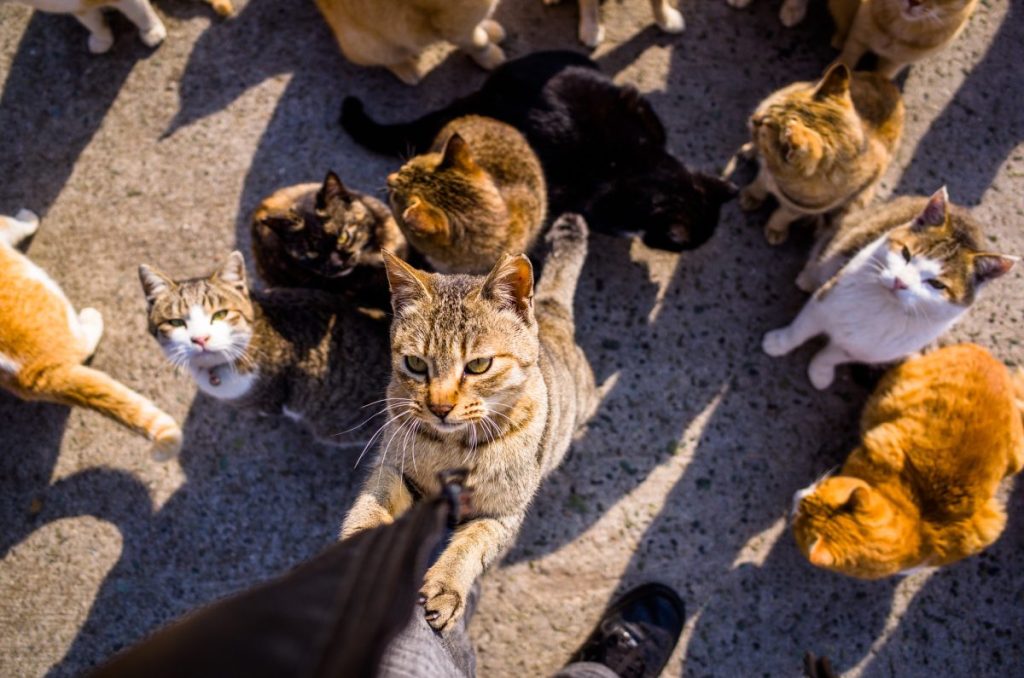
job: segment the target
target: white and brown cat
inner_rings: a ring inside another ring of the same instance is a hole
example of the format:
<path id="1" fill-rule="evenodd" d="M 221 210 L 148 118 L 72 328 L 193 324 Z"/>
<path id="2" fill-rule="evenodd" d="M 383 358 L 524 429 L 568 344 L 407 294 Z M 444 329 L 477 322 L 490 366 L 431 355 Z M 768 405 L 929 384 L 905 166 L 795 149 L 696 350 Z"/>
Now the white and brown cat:
<path id="1" fill-rule="evenodd" d="M 154 10 L 149 0 L 0 0 L 0 6 L 11 1 L 27 5 L 43 12 L 72 15 L 90 31 L 88 45 L 91 52 L 97 54 L 107 52 L 113 45 L 114 37 L 103 15 L 104 10 L 117 10 L 139 28 L 141 40 L 148 46 L 155 47 L 165 39 L 167 33 L 164 24 Z M 229 16 L 234 12 L 231 0 L 203 0 L 222 16 Z"/>
<path id="2" fill-rule="evenodd" d="M 97 309 L 85 308 L 76 313 L 70 302 L 54 280 L 14 247 L 35 232 L 38 226 L 38 217 L 24 209 L 14 218 L 0 216 L 0 386 L 26 400 L 38 400 L 92 409 L 153 440 L 153 456 L 162 461 L 173 456 L 180 450 L 183 435 L 177 423 L 147 399 L 101 371 L 82 365 L 95 351 L 103 331 L 103 321 Z"/>
<path id="3" fill-rule="evenodd" d="M 333 32 L 343 54 L 355 64 L 366 66 L 384 66 L 406 84 L 416 85 L 423 76 L 420 58 L 423 51 L 432 44 L 445 41 L 452 43 L 468 54 L 483 68 L 491 70 L 505 61 L 504 51 L 497 45 L 505 38 L 505 30 L 491 18 L 499 0 L 316 0 L 317 5 Z"/>

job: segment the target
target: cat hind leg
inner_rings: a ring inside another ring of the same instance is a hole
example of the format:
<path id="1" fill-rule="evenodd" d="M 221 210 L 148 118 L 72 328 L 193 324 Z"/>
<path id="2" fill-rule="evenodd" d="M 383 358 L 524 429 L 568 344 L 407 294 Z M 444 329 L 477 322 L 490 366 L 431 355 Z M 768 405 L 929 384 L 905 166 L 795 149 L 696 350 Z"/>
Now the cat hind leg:
<path id="1" fill-rule="evenodd" d="M 833 383 L 835 375 L 835 369 L 839 364 L 850 362 L 851 358 L 848 353 L 840 347 L 830 342 L 827 346 L 818 352 L 812 359 L 808 367 L 808 377 L 814 387 L 819 390 L 825 390 Z"/>
<path id="2" fill-rule="evenodd" d="M 567 213 L 558 218 L 550 228 L 545 238 L 551 250 L 545 259 L 542 274 L 537 282 L 534 298 L 537 305 L 553 303 L 567 310 L 571 319 L 576 286 L 586 258 L 588 230 L 585 220 L 579 214 Z"/>
<path id="3" fill-rule="evenodd" d="M 85 351 L 86 357 L 92 356 L 95 352 L 102 336 L 104 328 L 104 324 L 101 313 L 94 308 L 88 307 L 80 310 L 78 316 L 78 320 L 82 336 L 84 340 L 83 350 Z"/>
<path id="4" fill-rule="evenodd" d="M 144 44 L 150 47 L 155 47 L 164 41 L 167 34 L 165 26 L 153 9 L 148 0 L 120 0 L 113 5 L 128 18 L 131 22 L 137 26 L 140 32 L 140 37 Z"/>
<path id="5" fill-rule="evenodd" d="M 676 34 L 683 32 L 685 28 L 685 20 L 681 11 L 670 4 L 668 0 L 651 0 L 652 8 L 656 22 L 663 32 Z"/>
<path id="6" fill-rule="evenodd" d="M 107 52 L 113 45 L 114 37 L 100 9 L 96 8 L 74 14 L 76 19 L 89 30 L 90 34 L 88 41 L 88 47 L 91 53 L 98 54 Z"/>

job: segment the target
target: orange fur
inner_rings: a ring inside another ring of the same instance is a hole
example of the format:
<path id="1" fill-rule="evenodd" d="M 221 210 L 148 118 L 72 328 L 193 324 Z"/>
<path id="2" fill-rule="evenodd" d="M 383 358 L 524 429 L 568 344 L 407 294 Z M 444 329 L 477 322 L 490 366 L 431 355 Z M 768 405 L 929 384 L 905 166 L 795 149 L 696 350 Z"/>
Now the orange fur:
<path id="1" fill-rule="evenodd" d="M 104 373 L 80 364 L 94 352 L 102 331 L 102 321 L 97 311 L 88 308 L 77 314 L 56 285 L 48 276 L 8 243 L 20 239 L 9 235 L 11 229 L 23 228 L 23 222 L 0 217 L 0 363 L 0 385 L 23 399 L 47 401 L 90 408 L 155 441 L 154 452 L 157 457 L 166 458 L 178 452 L 181 442 L 181 431 L 176 422 L 145 398 Z"/>
<path id="2" fill-rule="evenodd" d="M 799 548 L 813 564 L 851 576 L 868 579 L 880 578 L 921 566 L 942 566 L 979 552 L 999 538 L 1007 519 L 1001 503 L 995 496 L 1002 479 L 1019 472 L 1024 464 L 1024 423 L 1021 397 L 1024 393 L 1024 373 L 1012 374 L 983 347 L 963 343 L 910 360 L 888 372 L 870 399 L 861 417 L 862 443 L 849 456 L 840 474 L 810 488 L 797 505 L 793 528 Z"/>

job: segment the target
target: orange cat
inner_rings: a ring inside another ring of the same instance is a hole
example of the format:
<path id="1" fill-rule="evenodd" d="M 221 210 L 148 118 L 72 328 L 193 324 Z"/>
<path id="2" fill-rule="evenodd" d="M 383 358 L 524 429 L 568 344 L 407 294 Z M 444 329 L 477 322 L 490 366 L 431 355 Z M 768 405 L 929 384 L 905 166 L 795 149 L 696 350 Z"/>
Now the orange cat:
<path id="1" fill-rule="evenodd" d="M 103 373 L 80 364 L 95 351 L 103 330 L 103 321 L 97 309 L 86 308 L 76 313 L 59 287 L 47 274 L 13 247 L 36 231 L 38 218 L 24 209 L 16 218 L 0 217 L 0 386 L 25 399 L 83 406 L 97 411 L 154 440 L 154 456 L 159 459 L 169 458 L 178 452 L 182 438 L 181 430 L 175 421 L 145 398 Z"/>
<path id="2" fill-rule="evenodd" d="M 814 565 L 858 578 L 876 579 L 921 568 L 943 566 L 979 552 L 999 538 L 1006 521 L 1005 510 L 995 495 L 1001 480 L 1020 471 L 1024 462 L 1024 371 L 1013 375 L 985 349 L 971 343 L 948 347 L 903 363 L 886 374 L 867 404 L 861 419 L 862 443 L 849 456 L 840 474 L 795 493 L 793 531 L 800 549 Z"/>

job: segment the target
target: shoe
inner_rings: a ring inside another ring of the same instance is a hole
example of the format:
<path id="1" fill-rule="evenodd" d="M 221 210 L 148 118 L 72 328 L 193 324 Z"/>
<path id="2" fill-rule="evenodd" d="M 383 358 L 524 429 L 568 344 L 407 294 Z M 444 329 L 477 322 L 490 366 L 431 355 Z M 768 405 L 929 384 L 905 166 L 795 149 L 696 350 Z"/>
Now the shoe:
<path id="1" fill-rule="evenodd" d="M 647 583 L 633 589 L 618 598 L 603 615 L 596 628 L 572 658 L 572 662 L 596 662 L 606 666 L 623 678 L 658 678 L 668 661 L 678 641 L 685 623 L 685 605 L 676 592 L 663 584 Z"/>

